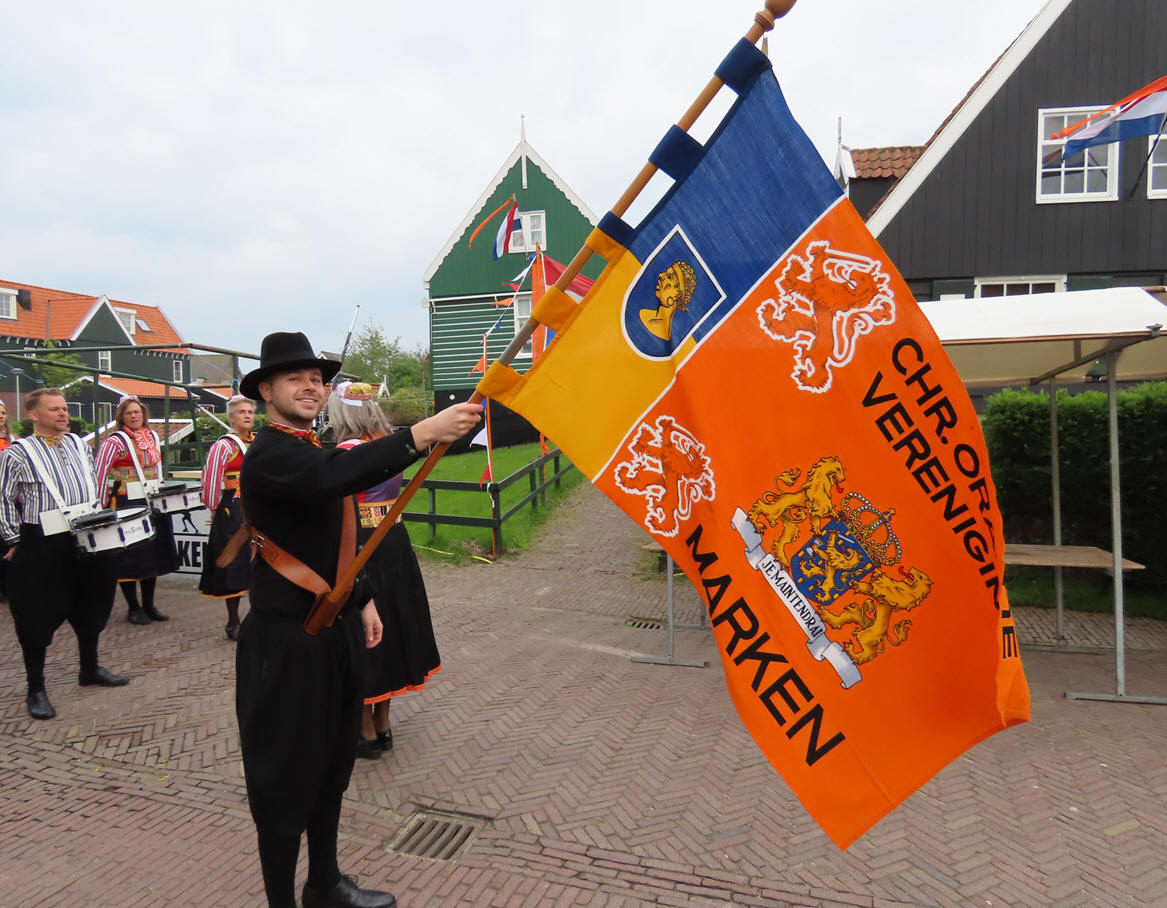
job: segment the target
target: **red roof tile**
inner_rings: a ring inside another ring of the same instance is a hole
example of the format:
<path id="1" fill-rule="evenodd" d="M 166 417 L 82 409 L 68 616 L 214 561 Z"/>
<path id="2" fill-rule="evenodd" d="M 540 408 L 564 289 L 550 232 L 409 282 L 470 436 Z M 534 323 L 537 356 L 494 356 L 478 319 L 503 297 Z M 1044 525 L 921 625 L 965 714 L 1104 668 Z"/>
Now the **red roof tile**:
<path id="1" fill-rule="evenodd" d="M 924 146 L 898 146 L 858 149 L 852 149 L 850 152 L 857 178 L 882 178 L 893 177 L 898 180 L 903 177 L 924 151 Z"/>
<path id="2" fill-rule="evenodd" d="M 141 398 L 164 398 L 166 394 L 165 384 L 134 379 L 117 378 L 108 376 L 101 376 L 101 385 L 124 395 L 130 395 Z M 169 395 L 173 399 L 185 399 L 189 396 L 185 388 L 171 386 Z"/>
<path id="3" fill-rule="evenodd" d="M 36 339 L 68 340 L 76 333 L 100 298 L 99 296 L 63 291 L 0 279 L 0 288 L 14 290 L 30 290 L 31 308 L 27 310 L 18 306 L 15 320 L 0 319 L 0 335 Z M 158 307 L 110 299 L 108 303 L 115 308 L 133 310 L 137 318 L 145 322 L 149 330 L 143 330 L 139 325 L 133 339 L 137 345 L 174 344 L 180 349 L 183 340 Z"/>

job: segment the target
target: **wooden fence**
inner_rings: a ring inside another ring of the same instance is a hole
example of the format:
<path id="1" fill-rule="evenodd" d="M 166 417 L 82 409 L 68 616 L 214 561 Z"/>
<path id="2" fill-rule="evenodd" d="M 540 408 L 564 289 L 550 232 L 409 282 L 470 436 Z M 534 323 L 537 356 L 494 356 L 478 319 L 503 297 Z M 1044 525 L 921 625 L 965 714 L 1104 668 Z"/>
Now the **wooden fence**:
<path id="1" fill-rule="evenodd" d="M 573 466 L 557 448 L 527 464 L 500 481 L 487 483 L 484 490 L 490 495 L 491 517 L 477 517 L 442 513 L 438 511 L 437 497 L 439 491 L 481 492 L 483 487 L 474 482 L 426 479 L 421 485 L 428 495 L 428 511 L 405 511 L 402 516 L 407 521 L 429 524 L 429 542 L 434 542 L 438 524 L 487 528 L 492 532 L 494 551 L 503 551 L 503 527 L 505 522 L 527 506 L 535 510 L 546 505 L 546 490 L 552 485 L 559 489 L 562 478 Z M 529 492 L 506 511 L 502 510 L 502 491 L 520 482 L 525 478 L 529 483 Z M 420 492 L 407 506 L 413 506 L 420 498 Z"/>

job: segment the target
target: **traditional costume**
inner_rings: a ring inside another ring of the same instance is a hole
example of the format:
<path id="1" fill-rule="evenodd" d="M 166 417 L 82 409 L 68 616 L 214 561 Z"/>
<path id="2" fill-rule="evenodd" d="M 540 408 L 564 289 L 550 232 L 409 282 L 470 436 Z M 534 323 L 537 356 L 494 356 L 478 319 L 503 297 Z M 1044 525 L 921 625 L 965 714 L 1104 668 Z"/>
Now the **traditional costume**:
<path id="1" fill-rule="evenodd" d="M 205 505 L 213 514 L 199 586 L 202 595 L 210 598 L 223 599 L 238 597 L 249 590 L 251 577 L 251 552 L 249 546 L 241 546 L 227 566 L 219 567 L 215 563 L 224 548 L 243 524 L 242 504 L 239 495 L 239 478 L 244 456 L 255 435 L 228 433 L 220 438 L 211 446 L 202 475 L 202 499 Z"/>
<path id="2" fill-rule="evenodd" d="M 367 706 L 410 691 L 421 689 L 428 678 L 441 667 L 423 576 L 404 523 L 399 516 L 364 567 L 384 629 L 381 644 L 368 651 L 369 672 L 364 695 Z M 360 524 L 358 543 L 364 546 L 400 493 L 403 477 L 399 474 L 360 493 L 358 497 Z M 339 444 L 338 448 L 348 450 L 362 444 L 362 440 L 351 439 Z"/>
<path id="3" fill-rule="evenodd" d="M 98 640 L 111 612 L 115 590 L 113 559 L 108 553 L 81 554 L 62 510 L 86 504 L 97 510 L 99 497 L 90 448 L 70 433 L 57 436 L 34 436 L 17 440 L 0 457 L 0 532 L 6 545 L 17 548 L 10 562 L 7 581 L 9 603 L 26 667 L 29 713 L 35 718 L 51 718 L 55 713 L 45 694 L 44 663 L 47 648 L 60 625 L 68 620 L 77 638 L 80 660 L 79 683 L 119 686 L 129 681 L 98 666 Z"/>
<path id="4" fill-rule="evenodd" d="M 148 505 L 143 485 L 148 481 L 161 479 L 161 457 L 159 436 L 152 430 L 144 427 L 136 430 L 126 429 L 113 432 L 103 440 L 98 452 L 96 470 L 100 488 L 108 490 L 109 508 L 119 508 Z M 117 559 L 118 580 L 123 583 L 154 578 L 177 570 L 178 562 L 170 516 L 151 511 L 151 518 L 155 531 L 152 542 L 128 548 Z"/>
<path id="5" fill-rule="evenodd" d="M 335 869 L 336 839 L 341 803 L 354 763 L 365 674 L 365 643 L 359 610 L 369 599 L 360 581 L 333 625 L 312 636 L 303 627 L 316 596 L 285 577 L 270 561 L 310 568 L 330 586 L 337 580 L 344 518 L 350 520 L 349 540 L 355 538 L 355 515 L 344 499 L 399 472 L 418 457 L 408 429 L 350 452 L 321 449 L 314 433 L 270 424 L 258 431 L 243 460 L 240 483 L 243 506 L 258 550 L 250 588 L 250 610 L 241 627 L 238 641 L 236 707 L 249 807 L 257 828 L 261 863 L 270 905 L 294 905 L 292 884 L 301 833 L 308 833 L 309 877 L 303 904 L 394 906 L 393 896 L 358 889 Z M 243 378 L 240 393 L 258 400 L 258 384 L 276 372 L 319 367 L 325 382 L 334 376 L 340 364 L 315 357 L 304 334 L 278 333 L 264 338 L 260 367 Z M 316 874 L 332 876 L 340 894 L 318 892 L 334 882 L 312 878 Z"/>

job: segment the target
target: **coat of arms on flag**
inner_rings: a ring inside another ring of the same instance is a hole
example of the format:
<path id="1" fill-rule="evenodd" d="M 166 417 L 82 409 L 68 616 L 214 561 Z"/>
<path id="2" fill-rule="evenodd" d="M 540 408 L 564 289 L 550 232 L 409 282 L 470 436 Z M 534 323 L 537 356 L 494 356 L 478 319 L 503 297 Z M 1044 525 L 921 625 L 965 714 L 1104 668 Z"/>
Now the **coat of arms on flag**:
<path id="1" fill-rule="evenodd" d="M 1004 545 L 983 437 L 964 387 L 906 286 L 793 119 L 765 55 L 744 39 L 718 68 L 718 76 L 738 97 L 704 145 L 674 126 L 649 159 L 675 181 L 649 215 L 635 227 L 610 211 L 586 242 L 608 265 L 580 304 L 552 288 L 534 308 L 533 319 L 557 332 L 541 359 L 523 376 L 501 363 L 491 365 L 478 390 L 525 416 L 559 445 L 591 481 L 668 550 L 706 602 L 731 699 L 756 742 L 831 838 L 843 848 L 967 747 L 1029 716 L 1028 692 L 1002 578 Z"/>

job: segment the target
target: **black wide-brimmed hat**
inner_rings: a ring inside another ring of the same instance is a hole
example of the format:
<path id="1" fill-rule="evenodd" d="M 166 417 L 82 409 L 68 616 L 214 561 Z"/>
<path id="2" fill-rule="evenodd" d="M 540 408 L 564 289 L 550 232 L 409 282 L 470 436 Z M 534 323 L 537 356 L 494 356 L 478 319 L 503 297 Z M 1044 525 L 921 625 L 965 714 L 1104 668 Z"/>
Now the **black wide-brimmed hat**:
<path id="1" fill-rule="evenodd" d="M 277 372 L 316 367 L 321 370 L 323 381 L 328 382 L 336 375 L 342 365 L 338 361 L 319 357 L 314 352 L 306 336 L 301 332 L 276 332 L 266 336 L 262 341 L 260 363 L 258 367 L 246 374 L 240 383 L 240 394 L 255 400 L 260 400 L 258 384 Z"/>

